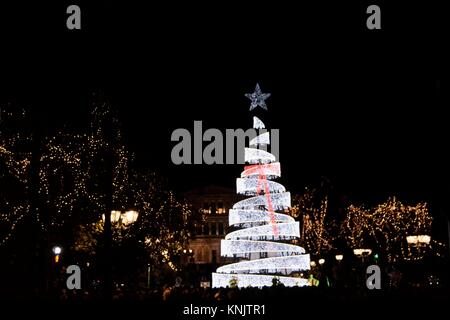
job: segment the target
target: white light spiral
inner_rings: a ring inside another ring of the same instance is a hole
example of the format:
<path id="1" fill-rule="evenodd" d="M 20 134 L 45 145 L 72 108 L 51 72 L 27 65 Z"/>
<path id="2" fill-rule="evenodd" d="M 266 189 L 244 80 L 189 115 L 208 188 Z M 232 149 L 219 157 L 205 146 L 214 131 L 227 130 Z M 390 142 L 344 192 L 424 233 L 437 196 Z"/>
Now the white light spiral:
<path id="1" fill-rule="evenodd" d="M 288 215 L 273 211 L 288 209 L 291 205 L 291 197 L 283 185 L 269 180 L 280 177 L 280 163 L 275 161 L 275 156 L 267 151 L 253 148 L 245 148 L 245 161 L 249 163 L 236 181 L 237 193 L 252 196 L 234 204 L 233 208 L 229 210 L 229 225 L 240 229 L 228 233 L 221 243 L 221 255 L 229 259 L 235 259 L 235 261 L 220 267 L 212 275 L 212 287 L 228 287 L 233 282 L 239 287 L 255 286 L 253 287 L 273 286 L 274 279 L 286 286 L 308 286 L 308 280 L 292 274 L 310 269 L 310 257 L 302 247 L 292 244 L 274 241 L 286 241 L 295 239 L 300 237 L 299 223 Z M 264 133 L 251 140 L 250 145 L 268 145 L 270 137 L 268 133 Z M 264 128 L 263 122 L 254 116 L 254 129 Z"/>

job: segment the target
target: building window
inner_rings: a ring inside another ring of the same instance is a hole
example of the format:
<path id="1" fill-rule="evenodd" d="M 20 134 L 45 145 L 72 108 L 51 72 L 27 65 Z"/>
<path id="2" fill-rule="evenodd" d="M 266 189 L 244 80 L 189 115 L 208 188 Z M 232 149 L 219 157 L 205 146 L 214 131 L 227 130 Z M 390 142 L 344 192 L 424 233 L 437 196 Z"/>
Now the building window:
<path id="1" fill-rule="evenodd" d="M 194 262 L 195 264 L 195 258 L 194 258 L 196 253 L 195 250 L 192 250 L 191 254 L 190 252 L 189 255 L 189 263 L 193 264 Z"/>
<path id="2" fill-rule="evenodd" d="M 211 235 L 216 235 L 217 233 L 217 226 L 215 222 L 214 222 L 212 223 L 211 224 Z"/>
<path id="3" fill-rule="evenodd" d="M 225 213 L 225 209 L 223 203 L 223 201 L 219 201 L 217 205 L 217 213 L 219 214 L 223 214 Z"/>
<path id="4" fill-rule="evenodd" d="M 209 235 L 210 230 L 209 229 L 209 224 L 205 224 L 204 227 L 204 235 Z"/>
<path id="5" fill-rule="evenodd" d="M 223 235 L 224 233 L 224 227 L 223 223 L 219 223 L 218 226 L 218 231 L 219 235 Z"/>
<path id="6" fill-rule="evenodd" d="M 203 206 L 203 213 L 206 214 L 210 214 L 211 212 L 211 208 L 209 203 L 205 202 Z"/>

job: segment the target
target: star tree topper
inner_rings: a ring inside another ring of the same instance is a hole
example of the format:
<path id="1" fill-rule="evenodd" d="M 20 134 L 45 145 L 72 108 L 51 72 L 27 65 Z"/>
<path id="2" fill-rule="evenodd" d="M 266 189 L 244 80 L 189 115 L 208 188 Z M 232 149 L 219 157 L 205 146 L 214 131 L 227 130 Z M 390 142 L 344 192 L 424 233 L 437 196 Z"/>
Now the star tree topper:
<path id="1" fill-rule="evenodd" d="M 267 110 L 267 106 L 266 105 L 265 100 L 270 97 L 271 93 L 262 93 L 258 83 L 257 85 L 256 83 L 255 91 L 252 93 L 245 94 L 246 97 L 251 100 L 250 110 L 252 110 L 257 107 L 259 106 L 265 110 Z"/>

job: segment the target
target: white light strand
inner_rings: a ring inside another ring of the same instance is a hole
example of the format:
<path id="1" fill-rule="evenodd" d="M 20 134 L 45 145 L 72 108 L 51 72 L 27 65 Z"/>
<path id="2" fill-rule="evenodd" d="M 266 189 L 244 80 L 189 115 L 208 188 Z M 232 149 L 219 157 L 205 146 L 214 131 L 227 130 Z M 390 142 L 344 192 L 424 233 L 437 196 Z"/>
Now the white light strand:
<path id="1" fill-rule="evenodd" d="M 241 240 L 221 240 L 221 255 L 225 257 L 232 257 L 235 255 L 241 256 L 252 253 L 256 253 L 265 252 L 275 254 L 279 256 L 295 254 L 304 254 L 305 250 L 301 247 L 294 245 L 290 244 L 265 241 Z"/>
<path id="2" fill-rule="evenodd" d="M 274 155 L 266 151 L 260 149 L 250 148 L 245 148 L 245 154 L 244 159 L 245 157 L 245 162 L 247 162 L 251 164 L 270 163 L 276 161 L 276 159 Z"/>
<path id="3" fill-rule="evenodd" d="M 269 165 L 264 165 L 259 167 L 259 170 L 255 170 L 254 168 L 250 167 L 245 169 L 241 174 L 241 178 L 248 177 L 258 176 L 261 174 L 263 174 L 269 179 L 277 178 L 281 176 L 280 163 L 278 162 L 274 162 L 276 163 L 272 163 Z"/>
<path id="4" fill-rule="evenodd" d="M 240 274 L 213 273 L 212 278 L 213 286 L 217 288 L 218 287 L 229 287 L 231 282 L 235 282 L 237 286 L 242 287 L 247 287 L 249 286 L 256 287 L 273 286 L 273 280 L 276 279 L 282 284 L 287 287 L 293 287 L 297 286 L 300 287 L 309 285 L 309 281 L 307 279 L 294 277 L 277 276 L 269 275 L 262 275 Z"/>
<path id="5" fill-rule="evenodd" d="M 257 117 L 255 115 L 253 118 L 253 128 L 258 129 L 264 129 L 265 127 L 264 123 Z"/>
<path id="6" fill-rule="evenodd" d="M 296 255 L 280 257 L 276 257 L 247 261 L 243 261 L 236 263 L 229 264 L 218 268 L 216 273 L 261 273 L 261 271 L 265 271 L 268 273 L 278 273 L 285 272 L 287 268 L 291 271 L 301 271 L 310 269 L 310 259 L 309 254 L 304 254 L 300 255 Z"/>
<path id="7" fill-rule="evenodd" d="M 268 208 L 267 200 L 265 195 L 260 195 L 254 197 L 248 198 L 240 201 L 233 205 L 233 209 L 254 209 L 259 207 L 263 207 Z M 276 210 L 283 210 L 289 208 L 291 205 L 291 199 L 290 192 L 284 192 L 278 193 L 270 194 L 270 198 L 272 203 L 273 208 Z"/>
<path id="8" fill-rule="evenodd" d="M 263 145 L 269 145 L 270 143 L 270 136 L 269 132 L 265 132 L 265 133 L 259 135 L 251 140 L 249 144 L 250 146 Z"/>
<path id="9" fill-rule="evenodd" d="M 271 237 L 275 240 L 283 240 L 287 237 L 300 237 L 299 222 L 295 222 L 291 223 L 276 223 L 278 233 L 279 234 L 275 235 L 273 228 L 271 224 L 243 229 L 231 232 L 226 235 L 225 239 L 231 239 L 235 240 L 237 239 L 244 238 L 253 239 L 258 238 L 258 240 L 263 240 L 267 237 Z"/>
<path id="10" fill-rule="evenodd" d="M 237 194 L 250 195 L 256 195 L 257 193 L 258 186 L 261 184 L 260 179 L 252 178 L 237 178 L 236 181 Z M 284 186 L 279 183 L 272 181 L 268 180 L 267 182 L 269 191 L 271 193 L 278 193 L 285 192 L 286 190 Z"/>
<path id="11" fill-rule="evenodd" d="M 243 223 L 258 222 L 266 222 L 266 223 L 270 222 L 270 217 L 268 211 L 258 210 L 251 210 L 229 209 L 229 224 L 230 226 Z M 296 221 L 290 216 L 285 214 L 278 213 L 274 213 L 275 221 L 278 222 L 292 222 Z"/>

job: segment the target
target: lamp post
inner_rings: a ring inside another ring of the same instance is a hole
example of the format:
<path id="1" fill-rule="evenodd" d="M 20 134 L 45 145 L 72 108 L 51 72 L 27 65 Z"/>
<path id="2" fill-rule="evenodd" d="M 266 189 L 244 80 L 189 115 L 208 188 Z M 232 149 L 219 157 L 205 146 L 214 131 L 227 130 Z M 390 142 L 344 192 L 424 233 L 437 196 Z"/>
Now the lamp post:
<path id="1" fill-rule="evenodd" d="M 53 281 L 58 280 L 60 275 L 59 274 L 61 266 L 59 265 L 61 253 L 62 253 L 62 247 L 58 245 L 56 245 L 52 247 L 51 251 L 53 254 L 53 259 L 54 265 L 51 269 L 51 270 L 50 274 L 46 273 L 46 280 L 45 285 L 47 293 L 50 290 L 56 289 L 55 288 L 53 284 Z"/>
<path id="2" fill-rule="evenodd" d="M 61 253 L 62 253 L 62 248 L 59 246 L 54 246 L 52 249 L 52 251 L 54 255 L 54 262 L 57 263 L 59 262 Z"/>
<path id="3" fill-rule="evenodd" d="M 133 210 L 129 210 L 123 213 L 120 211 L 116 210 L 112 210 L 111 212 L 110 219 L 111 223 L 119 223 L 120 226 L 124 226 L 123 225 L 127 226 L 137 221 L 138 215 L 139 215 L 137 211 Z M 106 222 L 104 213 L 102 216 L 102 222 Z"/>
<path id="4" fill-rule="evenodd" d="M 413 236 L 408 236 L 406 237 L 407 241 L 408 244 L 414 246 L 419 247 L 423 247 L 429 245 L 431 238 L 429 235 L 411 235 Z"/>
<path id="5" fill-rule="evenodd" d="M 372 249 L 367 249 L 359 248 L 357 249 L 353 249 L 353 254 L 359 258 L 361 259 L 361 271 L 360 269 L 361 274 L 364 274 L 364 277 L 362 277 L 363 280 L 365 276 L 365 272 L 364 268 L 365 264 L 365 258 L 371 255 L 372 253 Z M 357 283 L 361 283 L 361 279 L 357 279 Z"/>
<path id="6" fill-rule="evenodd" d="M 194 259 L 193 255 L 194 257 L 193 250 L 191 249 L 187 250 L 189 251 L 189 258 L 190 256 L 189 261 L 189 262 L 192 266 L 194 263 Z"/>
<path id="7" fill-rule="evenodd" d="M 151 265 L 149 262 L 147 265 L 147 288 L 150 288 L 150 283 L 151 277 L 150 279 L 151 271 Z"/>
<path id="8" fill-rule="evenodd" d="M 372 250 L 370 249 L 354 249 L 353 252 L 355 255 L 359 257 L 366 256 L 370 255 L 372 252 Z"/>
<path id="9" fill-rule="evenodd" d="M 408 244 L 408 248 L 412 247 L 417 248 L 418 258 L 419 259 L 423 258 L 422 253 L 422 249 L 426 247 L 430 244 L 431 238 L 431 236 L 427 235 L 411 235 L 406 237 L 406 239 Z"/>
<path id="10" fill-rule="evenodd" d="M 121 223 L 124 225 L 129 225 L 137 221 L 138 216 L 138 212 L 134 210 L 131 210 L 127 211 L 121 215 Z"/>
<path id="11" fill-rule="evenodd" d="M 335 282 L 335 286 L 337 287 L 341 287 L 343 273 L 342 270 L 342 265 L 341 263 L 344 257 L 343 254 L 337 254 L 336 253 L 335 258 L 337 262 L 337 266 L 334 267 L 332 271 L 333 271 L 333 274 Z"/>
<path id="12" fill-rule="evenodd" d="M 448 216 L 447 218 L 447 225 L 448 239 L 448 243 L 449 255 L 450 253 L 450 219 Z"/>
<path id="13" fill-rule="evenodd" d="M 363 264 L 364 264 L 364 259 L 369 256 L 372 252 L 372 251 L 373 250 L 369 249 L 358 248 L 353 250 L 354 255 L 361 259 Z"/>
<path id="14" fill-rule="evenodd" d="M 183 259 L 186 263 L 187 264 L 192 264 L 194 263 L 193 254 L 193 249 L 183 249 L 184 258 Z"/>
<path id="15" fill-rule="evenodd" d="M 356 277 L 357 284 L 362 284 L 361 279 L 364 279 L 365 275 L 365 269 L 364 271 L 365 262 L 365 258 L 369 256 L 372 252 L 372 250 L 371 249 L 363 248 L 356 248 L 358 249 L 353 249 L 353 251 L 354 255 L 361 259 L 361 269 L 357 274 L 357 279 Z M 364 277 L 363 275 L 364 273 Z"/>
<path id="16" fill-rule="evenodd" d="M 183 249 L 182 263 L 183 265 L 187 265 L 188 263 L 188 258 L 187 254 L 188 250 L 187 249 Z"/>
<path id="17" fill-rule="evenodd" d="M 138 212 L 134 210 L 130 210 L 123 213 L 118 210 L 111 210 L 110 216 L 105 216 L 105 214 L 102 214 L 102 220 L 104 224 L 105 244 L 105 256 L 106 260 L 105 281 L 105 292 L 107 300 L 111 299 L 113 283 L 111 265 L 112 267 L 112 258 L 111 254 L 112 242 L 112 225 L 118 223 L 120 227 L 129 225 L 137 221 L 138 216 Z"/>

